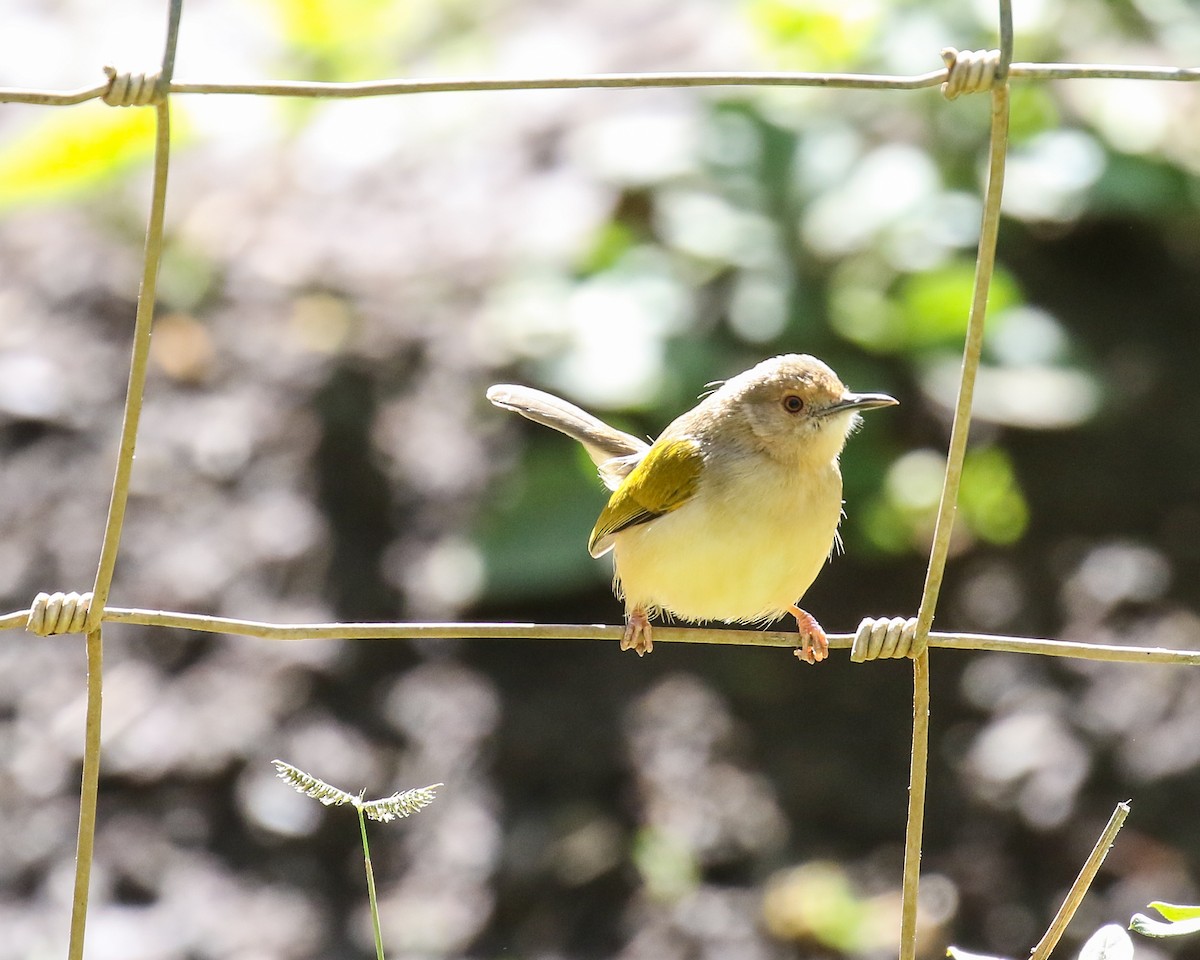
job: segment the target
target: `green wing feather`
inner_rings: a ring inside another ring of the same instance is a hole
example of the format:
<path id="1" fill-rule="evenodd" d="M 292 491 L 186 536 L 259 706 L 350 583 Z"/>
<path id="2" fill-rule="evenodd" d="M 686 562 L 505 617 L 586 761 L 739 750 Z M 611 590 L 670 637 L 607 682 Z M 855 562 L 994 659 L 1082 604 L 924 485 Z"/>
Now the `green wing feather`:
<path id="1" fill-rule="evenodd" d="M 695 440 L 679 439 L 654 444 L 642 460 L 628 475 L 612 495 L 597 521 L 589 541 L 589 553 L 597 558 L 611 549 L 613 536 L 623 529 L 650 521 L 676 509 L 692 497 L 698 486 L 703 460 L 700 446 Z"/>

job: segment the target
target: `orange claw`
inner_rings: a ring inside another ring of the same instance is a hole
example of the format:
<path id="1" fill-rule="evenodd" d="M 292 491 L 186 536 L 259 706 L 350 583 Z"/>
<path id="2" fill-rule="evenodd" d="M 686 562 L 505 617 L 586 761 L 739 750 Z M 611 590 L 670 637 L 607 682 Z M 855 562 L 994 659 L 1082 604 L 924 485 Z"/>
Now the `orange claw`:
<path id="1" fill-rule="evenodd" d="M 643 608 L 636 608 L 629 612 L 625 629 L 621 642 L 621 650 L 634 649 L 640 657 L 653 650 L 651 622 Z"/>
<path id="2" fill-rule="evenodd" d="M 799 659 L 811 664 L 817 663 L 827 658 L 829 651 L 829 642 L 824 630 L 812 615 L 797 606 L 792 605 L 789 609 L 795 618 L 797 622 L 802 642 L 802 646 L 794 651 L 794 655 Z"/>

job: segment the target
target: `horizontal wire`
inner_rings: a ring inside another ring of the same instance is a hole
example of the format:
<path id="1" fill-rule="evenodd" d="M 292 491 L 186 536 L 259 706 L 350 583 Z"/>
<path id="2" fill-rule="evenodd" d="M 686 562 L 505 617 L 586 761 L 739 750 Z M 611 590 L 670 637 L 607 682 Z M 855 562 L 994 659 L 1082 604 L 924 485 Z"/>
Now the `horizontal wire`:
<path id="1" fill-rule="evenodd" d="M 941 69 L 914 76 L 780 72 L 720 72 L 632 73 L 520 78 L 480 77 L 434 79 L 430 78 L 405 78 L 389 80 L 338 83 L 330 82 L 281 81 L 265 83 L 172 83 L 171 92 L 194 94 L 250 94 L 274 96 L 349 97 L 444 92 L 595 88 L 644 88 L 722 86 L 803 86 L 889 89 L 913 89 L 935 86 L 945 79 L 947 70 Z"/>
<path id="2" fill-rule="evenodd" d="M 373 81 L 345 82 L 274 81 L 262 82 L 196 82 L 174 81 L 167 87 L 170 94 L 220 94 L 331 98 L 350 98 L 440 92 L 524 90 L 537 89 L 693 87 L 706 86 L 829 86 L 851 88 L 912 89 L 935 86 L 946 80 L 947 70 L 940 69 L 925 74 L 906 76 L 780 72 L 726 72 L 632 73 L 520 78 L 479 77 L 434 79 L 404 78 Z M 0 101 L 68 105 L 103 96 L 108 84 L 63 92 L 0 87 Z"/>
<path id="3" fill-rule="evenodd" d="M 279 641 L 314 640 L 427 639 L 507 639 L 620 641 L 624 627 L 612 625 L 463 622 L 421 623 L 398 622 L 285 624 L 136 608 L 107 607 L 101 622 L 158 626 Z M 1200 664 L 1200 650 L 1095 644 L 1045 639 L 966 633 L 929 633 L 929 646 L 948 649 L 1008 652 L 1111 662 Z M 677 627 L 655 626 L 654 641 L 707 644 L 794 648 L 798 645 L 795 631 L 771 632 L 748 630 Z M 24 627 L 30 614 L 26 610 L 0 616 L 0 630 Z M 829 634 L 831 648 L 850 649 L 856 634 Z"/>
<path id="4" fill-rule="evenodd" d="M 172 81 L 166 89 L 172 94 L 211 94 L 335 98 L 351 98 L 440 92 L 528 90 L 544 89 L 700 87 L 727 86 L 797 86 L 882 89 L 917 89 L 937 86 L 947 79 L 947 69 L 912 75 L 881 75 L 791 72 L 725 72 L 631 73 L 525 78 L 459 78 L 429 79 L 409 78 L 355 82 L 316 82 L 294 81 L 251 82 L 196 82 Z M 1011 79 L 1127 79 L 1173 81 L 1200 81 L 1200 68 L 1102 64 L 1012 63 L 1009 75 Z M 67 91 L 0 88 L 0 101 L 48 105 L 71 105 L 102 97 L 110 85 L 106 83 Z"/>
<path id="5" fill-rule="evenodd" d="M 5 102 L 60 106 L 72 105 L 103 97 L 111 85 L 106 82 L 101 84 L 65 91 L 46 90 L 0 87 L 0 102 Z"/>
<path id="6" fill-rule="evenodd" d="M 1169 81 L 1200 81 L 1200 67 L 1180 67 L 1145 65 L 1038 63 L 1013 62 L 1010 67 L 1009 77 L 1013 79 L 1047 80 L 1060 79 L 1123 79 Z"/>

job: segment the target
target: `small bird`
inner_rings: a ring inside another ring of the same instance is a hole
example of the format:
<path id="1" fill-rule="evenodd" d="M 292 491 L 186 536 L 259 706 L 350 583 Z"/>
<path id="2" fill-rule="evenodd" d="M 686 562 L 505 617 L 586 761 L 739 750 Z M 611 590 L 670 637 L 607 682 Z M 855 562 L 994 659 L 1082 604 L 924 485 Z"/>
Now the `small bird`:
<path id="1" fill-rule="evenodd" d="M 797 619 L 801 644 L 796 657 L 813 664 L 828 656 L 828 640 L 817 620 L 796 605 L 832 552 L 842 511 L 842 481 L 837 458 L 862 411 L 898 403 L 886 394 L 850 392 L 826 364 L 812 356 L 791 354 L 771 358 L 727 381 L 670 424 L 652 444 L 618 430 L 563 399 L 525 386 L 499 384 L 486 391 L 489 401 L 563 433 L 584 445 L 611 494 L 591 533 L 588 550 L 595 558 L 614 552 L 614 592 L 626 602 L 626 625 L 621 647 L 643 655 L 653 650 L 651 618 L 661 612 L 689 621 L 767 622 L 789 613 Z"/>

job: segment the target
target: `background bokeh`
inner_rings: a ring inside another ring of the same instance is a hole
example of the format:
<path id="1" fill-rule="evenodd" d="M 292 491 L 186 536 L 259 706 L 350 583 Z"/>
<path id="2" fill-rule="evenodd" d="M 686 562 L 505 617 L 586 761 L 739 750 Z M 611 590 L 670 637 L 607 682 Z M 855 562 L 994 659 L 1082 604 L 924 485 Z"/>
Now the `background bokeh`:
<path id="1" fill-rule="evenodd" d="M 329 102 L 198 96 L 176 98 L 167 233 L 147 398 L 113 603 L 281 621 L 467 618 L 616 623 L 607 562 L 592 562 L 583 546 L 604 494 L 581 450 L 485 403 L 487 384 L 511 378 L 561 392 L 635 433 L 654 434 L 712 381 L 781 351 L 819 354 L 855 389 L 890 391 L 903 406 L 871 417 L 847 447 L 845 545 L 804 601 L 830 630 L 850 631 L 864 615 L 913 614 L 922 583 L 969 300 L 987 123 L 986 99 L 905 92 L 728 89 L 460 94 Z M 643 661 L 603 644 L 508 642 L 271 642 L 107 626 L 104 752 L 88 949 L 93 959 L 362 957 L 372 953 L 357 829 L 345 810 L 326 810 L 273 779 L 272 757 L 371 797 L 441 780 L 439 801 L 413 819 L 372 829 L 386 943 L 391 957 L 667 960 L 889 956 L 896 946 L 912 684 L 906 663 L 800 667 L 786 651 L 662 646 Z M 1200 98 L 1188 84 L 1079 81 L 1017 84 L 998 273 L 940 627 L 1175 647 L 1200 647 L 1200 390 Z M 1200 684 L 1192 670 L 941 652 L 932 656 L 933 735 L 920 928 L 923 957 L 949 944 L 1019 957 L 1036 941 L 1117 800 L 1133 798 L 1133 814 L 1062 950 L 1155 899 L 1195 903 L 1200 862 Z M 26 608 L 37 591 L 91 586 L 111 483 L 145 223 L 151 114 L 92 103 L 70 108 L 0 107 L 0 610 Z M 987 2 L 879 0 L 407 0 L 188 0 L 177 61 L 178 80 L 321 79 L 673 70 L 800 69 L 903 73 L 937 69 L 941 46 L 992 46 L 995 12 Z M 0 644 L 0 958 L 62 956 L 69 909 L 83 717 L 83 644 L 9 631 Z M 14 1 L 0 14 L 0 85 L 69 88 L 98 82 L 102 63 L 149 70 L 161 56 L 162 4 Z M 1200 61 L 1200 13 L 1182 0 L 1016 0 L 1017 60 L 1194 64 Z M 1140 959 L 1168 949 L 1139 940 Z"/>

